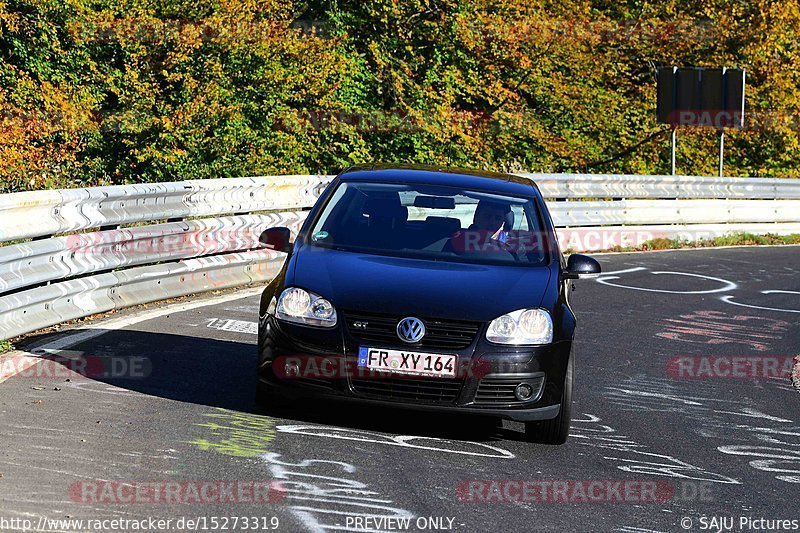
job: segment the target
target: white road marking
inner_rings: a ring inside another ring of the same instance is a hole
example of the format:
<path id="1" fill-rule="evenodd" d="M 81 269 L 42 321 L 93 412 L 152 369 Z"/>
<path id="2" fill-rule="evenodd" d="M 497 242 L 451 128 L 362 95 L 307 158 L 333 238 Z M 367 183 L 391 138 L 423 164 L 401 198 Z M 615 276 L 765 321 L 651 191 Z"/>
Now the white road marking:
<path id="1" fill-rule="evenodd" d="M 760 306 L 738 302 L 733 301 L 734 295 L 728 295 L 720 297 L 720 301 L 734 305 L 754 309 L 765 310 L 781 312 L 794 313 L 800 313 L 800 310 L 793 309 L 777 308 L 772 307 Z M 770 293 L 778 291 L 762 291 L 763 295 L 764 294 Z"/>
<path id="2" fill-rule="evenodd" d="M 728 440 L 732 434 L 737 442 L 755 439 L 756 443 L 734 444 L 720 446 L 716 449 L 725 455 L 749 456 L 748 465 L 757 470 L 772 473 L 776 479 L 789 483 L 797 483 L 800 478 L 800 428 L 792 419 L 768 414 L 756 408 L 747 406 L 746 402 L 687 396 L 688 391 L 678 389 L 661 380 L 645 380 L 633 378 L 625 381 L 625 385 L 637 385 L 628 388 L 643 393 L 635 397 L 627 395 L 621 398 L 616 393 L 626 390 L 615 387 L 605 387 L 612 392 L 609 396 L 614 403 L 619 399 L 623 400 L 626 408 L 638 412 L 678 412 L 694 420 L 701 420 L 703 429 L 712 431 L 701 436 Z M 739 423 L 729 417 L 747 417 L 751 423 L 775 423 L 789 425 L 781 427 L 756 427 Z M 706 393 L 713 397 L 714 390 Z M 747 432 L 742 439 L 742 432 Z"/>
<path id="3" fill-rule="evenodd" d="M 207 319 L 207 328 L 224 331 L 257 335 L 258 333 L 258 322 L 245 321 L 230 319 L 210 318 L 212 319 Z"/>
<path id="4" fill-rule="evenodd" d="M 619 274 L 635 272 L 644 270 L 648 270 L 647 269 L 646 267 L 634 267 L 632 268 L 608 272 L 602 272 L 601 275 L 602 277 Z"/>
<path id="5" fill-rule="evenodd" d="M 342 517 L 366 517 L 379 522 L 388 518 L 406 522 L 406 527 L 399 528 L 405 530 L 415 514 L 403 508 L 396 507 L 393 501 L 382 497 L 380 493 L 369 489 L 366 483 L 350 477 L 342 477 L 340 469 L 349 475 L 357 471 L 355 466 L 344 462 L 321 459 L 305 459 L 292 463 L 280 459 L 282 455 L 272 452 L 262 454 L 262 459 L 266 462 L 273 479 L 278 480 L 278 490 L 282 493 L 291 512 L 300 520 L 307 530 L 316 533 L 324 533 L 329 530 L 352 531 L 382 531 L 386 528 L 356 527 L 342 523 Z"/>
<path id="6" fill-rule="evenodd" d="M 772 294 L 774 293 L 779 294 L 795 294 L 800 295 L 800 291 L 782 290 L 767 290 L 763 291 L 760 291 L 764 294 Z"/>
<path id="7" fill-rule="evenodd" d="M 650 392 L 613 387 L 608 387 L 610 390 L 617 391 L 626 395 L 641 396 L 646 397 L 666 399 L 672 401 L 682 403 L 687 405 L 702 406 L 703 404 L 699 402 L 669 394 Z"/>
<path id="8" fill-rule="evenodd" d="M 633 268 L 603 273 L 594 281 L 609 286 L 649 292 L 676 294 L 711 294 L 730 291 L 738 288 L 737 284 L 728 280 L 704 275 L 681 272 L 661 271 L 653 271 L 652 274 L 657 275 L 661 275 L 666 274 L 688 276 L 715 281 L 723 284 L 723 287 L 716 289 L 700 291 L 678 291 L 662 289 L 655 289 L 625 285 L 611 282 L 609 281 L 621 278 L 615 274 L 622 274 L 642 271 L 648 269 L 644 267 L 635 267 Z M 760 306 L 733 301 L 734 295 L 726 295 L 719 297 L 721 301 L 734 305 L 753 309 L 793 313 L 800 313 L 800 309 L 791 309 Z M 793 294 L 800 295 L 800 291 L 784 290 L 764 290 L 760 292 L 765 295 L 772 294 Z"/>
<path id="9" fill-rule="evenodd" d="M 275 428 L 280 432 L 337 439 L 366 442 L 418 449 L 482 457 L 509 459 L 515 458 L 514 454 L 507 450 L 482 443 L 474 442 L 460 442 L 430 437 L 399 435 L 386 435 L 372 432 L 325 426 L 301 425 L 280 425 Z M 411 441 L 429 441 L 432 445 L 415 444 Z M 482 451 L 469 451 L 462 448 L 470 446 L 474 447 Z M 454 448 L 455 443 L 463 447 L 460 449 Z"/>
<path id="10" fill-rule="evenodd" d="M 718 451 L 726 454 L 753 457 L 758 458 L 749 461 L 749 465 L 754 469 L 766 472 L 781 473 L 775 478 L 789 483 L 800 483 L 800 469 L 790 467 L 800 467 L 800 450 L 796 449 L 762 446 L 739 445 L 719 446 Z"/>
<path id="11" fill-rule="evenodd" d="M 612 276 L 604 275 L 596 280 L 596 282 L 609 286 L 649 292 L 676 294 L 708 294 L 731 291 L 739 287 L 736 283 L 720 278 L 697 274 L 681 272 L 663 271 L 652 271 L 652 275 L 672 275 L 685 276 L 710 280 L 721 283 L 724 286 L 716 289 L 697 291 L 680 291 L 661 289 L 653 289 L 611 283 L 607 280 L 619 279 L 619 276 Z M 620 271 L 618 273 L 626 272 L 626 271 Z M 628 270 L 630 272 L 634 270 Z"/>
<path id="12" fill-rule="evenodd" d="M 726 484 L 742 484 L 738 480 L 706 470 L 701 467 L 693 465 L 666 454 L 660 454 L 645 451 L 646 446 L 638 443 L 631 444 L 631 438 L 624 434 L 619 433 L 611 426 L 598 423 L 602 420 L 595 415 L 584 413 L 585 419 L 573 418 L 571 426 L 571 438 L 583 445 L 616 452 L 616 455 L 603 455 L 604 459 L 615 462 L 616 468 L 628 473 L 661 476 Z M 617 438 L 621 440 L 615 442 Z"/>
<path id="13" fill-rule="evenodd" d="M 758 418 L 781 423 L 794 423 L 791 419 L 782 418 L 766 414 L 761 412 L 756 409 L 747 407 L 743 407 L 738 411 L 732 411 L 714 410 L 715 413 L 722 414 L 729 414 L 731 415 Z"/>

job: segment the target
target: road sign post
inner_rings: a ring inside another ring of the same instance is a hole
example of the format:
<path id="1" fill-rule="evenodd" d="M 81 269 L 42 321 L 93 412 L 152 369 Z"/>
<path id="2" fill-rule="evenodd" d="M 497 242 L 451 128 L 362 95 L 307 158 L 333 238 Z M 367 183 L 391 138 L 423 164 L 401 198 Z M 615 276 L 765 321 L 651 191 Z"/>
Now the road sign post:
<path id="1" fill-rule="evenodd" d="M 742 128 L 744 124 L 744 103 L 745 73 L 744 69 L 714 68 L 691 68 L 663 67 L 658 69 L 657 84 L 657 118 L 660 123 L 668 124 L 672 127 L 671 144 L 671 174 L 676 175 L 677 129 L 682 126 L 715 128 L 719 133 L 719 176 L 723 175 L 725 128 Z"/>

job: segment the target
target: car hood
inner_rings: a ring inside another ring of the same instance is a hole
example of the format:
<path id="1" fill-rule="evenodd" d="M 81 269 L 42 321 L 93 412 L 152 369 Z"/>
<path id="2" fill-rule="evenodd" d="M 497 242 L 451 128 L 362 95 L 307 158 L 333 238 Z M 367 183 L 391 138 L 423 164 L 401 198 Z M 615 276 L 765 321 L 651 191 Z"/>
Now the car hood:
<path id="1" fill-rule="evenodd" d="M 382 313 L 486 322 L 513 310 L 539 306 L 550 282 L 551 271 L 549 266 L 502 266 L 469 264 L 394 257 L 348 252 L 305 246 L 296 254 L 293 275 L 286 279 L 287 286 L 293 285 L 310 290 L 330 300 L 338 310 L 355 310 Z"/>

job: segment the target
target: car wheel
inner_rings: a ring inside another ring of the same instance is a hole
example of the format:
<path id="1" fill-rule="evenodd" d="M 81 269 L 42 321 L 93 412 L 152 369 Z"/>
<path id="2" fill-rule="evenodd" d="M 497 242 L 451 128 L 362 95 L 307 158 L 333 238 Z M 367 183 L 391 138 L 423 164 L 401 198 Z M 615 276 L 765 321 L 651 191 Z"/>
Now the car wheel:
<path id="1" fill-rule="evenodd" d="M 567 368 L 560 407 L 559 415 L 553 419 L 533 422 L 527 422 L 525 425 L 525 441 L 553 445 L 557 445 L 564 444 L 568 437 L 570 427 L 573 396 L 574 372 L 574 355 L 570 357 Z"/>

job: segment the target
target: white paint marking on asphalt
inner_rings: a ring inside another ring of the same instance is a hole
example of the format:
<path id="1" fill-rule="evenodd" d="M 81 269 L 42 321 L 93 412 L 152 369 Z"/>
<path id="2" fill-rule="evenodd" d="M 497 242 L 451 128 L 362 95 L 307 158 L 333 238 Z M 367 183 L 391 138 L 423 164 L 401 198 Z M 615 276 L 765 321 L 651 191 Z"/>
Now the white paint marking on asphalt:
<path id="1" fill-rule="evenodd" d="M 118 396 L 137 396 L 138 393 L 127 389 L 110 385 L 97 381 L 73 381 L 63 384 L 71 388 L 85 391 L 94 392 Z"/>
<path id="2" fill-rule="evenodd" d="M 381 521 L 388 519 L 409 521 L 416 516 L 404 508 L 396 507 L 393 501 L 381 497 L 380 493 L 369 489 L 367 483 L 348 477 L 341 477 L 341 470 L 348 474 L 352 474 L 357 470 L 353 464 L 323 459 L 305 459 L 292 463 L 280 459 L 282 455 L 269 451 L 261 456 L 269 468 L 272 478 L 278 480 L 276 490 L 281 492 L 287 503 L 288 507 L 310 532 L 323 533 L 330 530 L 353 531 L 381 531 L 387 528 L 362 528 L 342 523 L 342 517 L 361 517 Z"/>
<path id="3" fill-rule="evenodd" d="M 646 267 L 636 267 L 627 269 L 608 272 L 603 272 L 602 271 L 601 276 L 605 277 L 606 276 L 619 274 L 635 272 L 644 270 L 648 270 L 647 269 Z"/>
<path id="4" fill-rule="evenodd" d="M 372 432 L 325 426 L 301 425 L 280 425 L 275 428 L 280 432 L 337 439 L 366 442 L 418 449 L 474 456 L 507 459 L 512 459 L 516 456 L 507 450 L 486 444 L 475 442 L 459 442 L 430 437 L 395 435 L 386 435 Z M 484 451 L 473 451 L 457 448 L 452 445 L 467 446 L 473 446 Z M 430 441 L 441 446 L 415 444 L 410 441 Z"/>
<path id="5" fill-rule="evenodd" d="M 766 414 L 761 412 L 756 409 L 747 407 L 743 407 L 738 411 L 730 411 L 714 410 L 715 413 L 722 414 L 728 414 L 738 416 L 750 417 L 755 418 L 759 418 L 770 421 L 782 423 L 794 423 L 791 419 L 782 418 Z"/>
<path id="6" fill-rule="evenodd" d="M 663 271 L 652 271 L 652 275 L 674 275 L 691 277 L 715 281 L 723 284 L 724 286 L 716 289 L 697 291 L 679 291 L 663 289 L 655 289 L 611 283 L 608 280 L 619 279 L 619 276 L 613 276 L 603 275 L 594 281 L 609 286 L 649 292 L 665 293 L 672 294 L 710 294 L 735 290 L 738 286 L 736 283 L 720 278 L 697 274 L 681 272 Z M 621 270 L 619 273 L 625 272 Z"/>
<path id="7" fill-rule="evenodd" d="M 639 386 L 629 388 L 648 393 L 633 397 L 626 395 L 622 398 L 627 408 L 641 412 L 655 411 L 666 412 L 679 412 L 693 419 L 701 420 L 704 428 L 713 430 L 711 434 L 704 435 L 724 439 L 728 439 L 732 433 L 738 441 L 754 439 L 757 443 L 723 445 L 717 448 L 719 452 L 729 455 L 750 456 L 748 465 L 759 471 L 774 473 L 775 479 L 790 483 L 795 483 L 794 479 L 800 476 L 800 443 L 797 438 L 800 434 L 800 427 L 791 419 L 768 414 L 756 408 L 744 405 L 740 401 L 735 409 L 729 408 L 731 401 L 691 396 L 667 384 L 662 380 L 648 380 L 643 383 L 641 379 L 634 378 L 625 381 Z M 761 423 L 789 424 L 789 427 L 760 427 L 731 423 L 730 416 L 754 419 Z M 626 390 L 614 387 L 606 387 L 611 393 L 612 402 L 617 392 Z M 663 393 L 649 394 L 648 387 L 655 390 Z M 648 400 L 663 400 L 668 399 L 670 403 L 660 401 L 644 403 Z M 743 440 L 741 431 L 745 431 L 749 434 Z M 715 429 L 722 429 L 723 433 L 715 434 Z M 721 401 L 725 405 L 721 408 L 716 407 Z M 672 407 L 679 402 L 679 408 Z"/>
<path id="8" fill-rule="evenodd" d="M 84 326 L 66 335 L 56 339 L 33 345 L 27 351 L 15 350 L 0 357 L 0 365 L 7 359 L 18 362 L 13 365 L 13 373 L 0 373 L 0 383 L 5 381 L 36 364 L 41 356 L 52 352 L 66 349 L 91 339 L 101 336 L 111 331 L 122 329 L 143 322 L 174 313 L 178 313 L 237 300 L 260 294 L 264 288 L 252 288 L 223 295 L 205 298 L 198 301 L 177 303 L 129 315 L 102 320 Z"/>
<path id="9" fill-rule="evenodd" d="M 208 321 L 206 327 L 212 329 L 230 332 L 258 335 L 258 322 L 245 321 L 230 319 L 211 318 L 206 320 Z"/>
<path id="10" fill-rule="evenodd" d="M 793 294 L 800 295 L 800 291 L 782 290 L 764 290 L 766 291 L 761 291 L 763 295 L 764 294 Z"/>
<path id="11" fill-rule="evenodd" d="M 627 441 L 631 440 L 629 436 L 619 433 L 612 427 L 601 423 L 600 417 L 586 413 L 587 419 L 572 418 L 570 438 L 575 439 L 581 444 L 607 450 L 612 450 L 619 453 L 615 455 L 603 455 L 604 459 L 615 462 L 618 469 L 630 473 L 672 477 L 680 479 L 688 479 L 725 484 L 742 484 L 737 480 L 705 469 L 680 460 L 667 454 L 661 454 L 644 451 L 647 447 L 641 444 L 615 443 L 608 443 L 609 437 L 618 437 Z M 603 437 L 595 434 L 600 433 Z"/>
<path id="12" fill-rule="evenodd" d="M 225 311 L 236 312 L 242 312 L 250 314 L 256 314 L 259 310 L 259 305 L 257 301 L 254 305 L 242 305 L 228 306 L 224 308 Z"/>
<path id="13" fill-rule="evenodd" d="M 742 445 L 718 446 L 719 451 L 726 454 L 758 458 L 749 462 L 750 467 L 760 471 L 787 474 L 775 477 L 782 481 L 792 483 L 800 483 L 800 450 L 788 448 Z M 798 468 L 787 468 L 787 466 L 797 466 Z"/>
<path id="14" fill-rule="evenodd" d="M 732 295 L 728 295 L 721 297 L 721 300 L 730 304 L 749 308 L 782 312 L 795 313 L 800 313 L 800 310 L 794 309 L 778 308 L 759 306 L 737 302 L 732 301 L 733 297 Z M 772 294 L 800 294 L 798 291 L 784 290 L 765 290 L 760 292 L 765 295 Z"/>
<path id="15" fill-rule="evenodd" d="M 685 398 L 675 396 L 670 394 L 649 392 L 637 390 L 632 390 L 613 387 L 609 387 L 610 390 L 617 391 L 626 395 L 649 397 L 665 399 L 672 401 L 676 401 L 688 405 L 692 405 L 699 406 L 703 405 L 702 403 Z"/>

